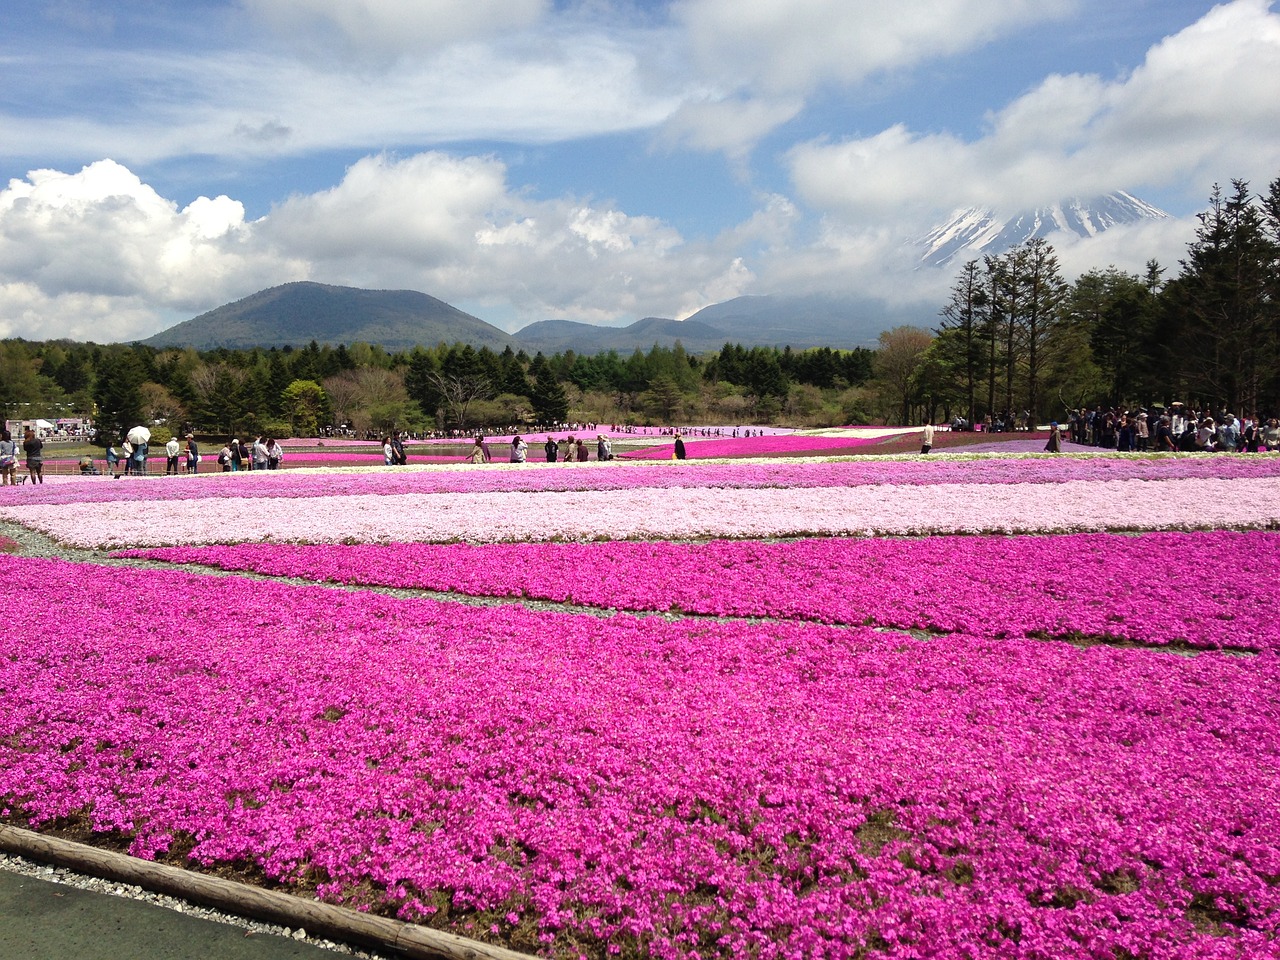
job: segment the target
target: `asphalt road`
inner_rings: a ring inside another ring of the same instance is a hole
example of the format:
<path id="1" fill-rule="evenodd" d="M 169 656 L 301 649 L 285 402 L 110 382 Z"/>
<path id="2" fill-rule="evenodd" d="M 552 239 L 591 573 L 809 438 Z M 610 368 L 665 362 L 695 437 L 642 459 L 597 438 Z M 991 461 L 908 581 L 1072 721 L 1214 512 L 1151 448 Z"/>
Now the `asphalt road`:
<path id="1" fill-rule="evenodd" d="M 310 944 L 268 934 L 247 935 L 244 929 L 191 916 L 145 902 L 85 890 L 0 870 L 0 960 L 337 960 L 342 956 Z"/>

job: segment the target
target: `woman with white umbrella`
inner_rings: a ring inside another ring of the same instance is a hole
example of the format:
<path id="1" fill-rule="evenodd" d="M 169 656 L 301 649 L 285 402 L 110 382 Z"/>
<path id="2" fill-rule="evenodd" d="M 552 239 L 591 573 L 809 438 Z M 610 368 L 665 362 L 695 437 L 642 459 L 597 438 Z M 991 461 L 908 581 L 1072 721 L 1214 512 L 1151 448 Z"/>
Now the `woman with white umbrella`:
<path id="1" fill-rule="evenodd" d="M 151 437 L 150 429 L 142 426 L 136 426 L 127 433 L 127 440 L 133 445 L 132 460 L 133 472 L 138 475 L 146 475 L 147 444 Z"/>

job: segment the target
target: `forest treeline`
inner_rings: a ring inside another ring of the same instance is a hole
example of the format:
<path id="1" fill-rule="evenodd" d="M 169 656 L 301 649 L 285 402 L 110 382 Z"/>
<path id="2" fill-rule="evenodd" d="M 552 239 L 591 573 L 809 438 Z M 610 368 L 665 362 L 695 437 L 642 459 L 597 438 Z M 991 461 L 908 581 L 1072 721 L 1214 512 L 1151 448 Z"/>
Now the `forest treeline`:
<path id="1" fill-rule="evenodd" d="M 883 334 L 877 354 L 876 374 L 892 391 L 903 422 L 958 414 L 976 422 L 989 415 L 1020 418 L 1027 412 L 1041 423 L 1080 408 L 1134 408 L 1182 402 L 1195 409 L 1268 416 L 1280 413 L 1280 183 L 1278 177 L 1264 194 L 1253 194 L 1247 181 L 1234 180 L 1228 193 L 1215 186 L 1174 277 L 1153 259 L 1140 276 L 1112 268 L 1089 270 L 1070 285 L 1062 279 L 1053 246 L 1043 240 L 1031 240 L 1000 256 L 969 261 L 960 270 L 935 332 L 903 327 Z"/>
<path id="2" fill-rule="evenodd" d="M 315 436 L 329 426 L 379 434 L 395 430 L 418 433 L 467 432 L 488 427 L 543 426 L 572 421 L 626 424 L 681 424 L 709 418 L 724 423 L 768 422 L 783 416 L 813 423 L 864 419 L 859 390 L 872 376 L 873 350 L 816 348 L 802 351 L 726 344 L 717 355 L 690 356 L 679 343 L 621 356 L 615 351 L 589 356 L 568 351 L 551 356 L 454 343 L 391 353 L 368 343 L 243 350 L 158 349 L 146 346 L 8 340 L 0 343 L 0 403 L 8 419 L 91 417 L 106 436 L 118 436 L 131 425 L 146 424 L 174 432 L 188 428 L 205 435 Z"/>
<path id="3" fill-rule="evenodd" d="M 7 419 L 92 417 L 105 439 L 139 423 L 209 435 L 307 436 L 342 424 L 359 433 L 432 433 L 577 422 L 620 424 L 767 423 L 813 426 L 874 422 L 943 422 L 957 415 L 978 423 L 988 416 L 1046 421 L 1081 407 L 1129 408 L 1181 401 L 1198 408 L 1267 415 L 1280 413 L 1280 183 L 1277 177 L 1265 194 L 1254 194 L 1246 181 L 1234 180 L 1228 193 L 1214 188 L 1175 276 L 1152 259 L 1141 276 L 1112 268 L 1089 270 L 1071 284 L 1063 280 L 1053 246 L 1040 238 L 961 268 L 934 327 L 898 327 L 881 334 L 877 349 L 782 349 L 726 344 L 718 353 L 691 355 L 679 343 L 631 353 L 533 355 L 454 343 L 393 352 L 368 344 L 214 351 L 10 339 L 0 342 L 0 408 Z"/>

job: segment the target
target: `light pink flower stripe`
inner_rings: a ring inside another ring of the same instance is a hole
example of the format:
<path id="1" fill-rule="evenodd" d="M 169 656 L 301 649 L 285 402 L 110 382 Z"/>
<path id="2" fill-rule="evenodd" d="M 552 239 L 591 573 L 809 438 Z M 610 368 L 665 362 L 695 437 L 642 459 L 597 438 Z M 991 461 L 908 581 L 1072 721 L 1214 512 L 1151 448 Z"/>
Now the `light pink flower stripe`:
<path id="1" fill-rule="evenodd" d="M 499 931 L 530 923 L 549 948 L 624 946 L 674 960 L 706 956 L 811 957 L 1035 957 L 1118 956 L 1136 947 L 1147 959 L 1273 956 L 1280 908 L 1280 772 L 1274 699 L 1280 668 L 1276 656 L 1176 658 L 1159 653 L 953 636 L 941 641 L 801 624 L 694 623 L 482 609 L 257 582 L 0 557 L 0 604 L 23 612 L 20 632 L 6 632 L 0 662 L 0 815 L 18 807 L 38 823 L 76 815 L 100 830 L 134 831 L 133 852 L 151 857 L 183 835 L 201 863 L 251 861 L 272 878 L 317 880 L 322 896 L 360 906 L 381 897 L 407 917 L 428 915 L 444 896 L 453 911 L 490 910 Z M 181 616 L 188 609 L 231 611 L 213 630 Z M 32 604 L 31 596 L 76 598 L 75 604 Z M 1231 936 L 1196 928 L 1208 916 Z"/>
<path id="2" fill-rule="evenodd" d="M 844 461 L 773 461 L 742 463 L 661 462 L 645 464 L 524 464 L 457 465 L 413 468 L 372 467 L 358 472 L 319 474 L 302 471 L 264 471 L 172 477 L 124 478 L 63 478 L 35 489 L 27 486 L 0 488 L 0 508 L 95 502 L 123 502 L 200 499 L 272 499 L 331 496 L 454 493 L 609 491 L 709 488 L 812 488 L 881 485 L 905 486 L 947 484 L 1054 484 L 1084 480 L 1253 479 L 1280 477 L 1280 456 L 1190 455 L 1157 459 L 1096 455 L 1074 458 L 989 456 L 948 461 L 940 457 L 893 460 L 872 458 Z"/>
<path id="3" fill-rule="evenodd" d="M 153 503 L 110 503 L 0 508 L 0 516 L 39 529 L 65 542 L 86 547 L 168 546 L 204 543 L 272 541 L 337 542 L 479 542 L 612 539 L 761 538 L 781 536 L 1012 532 L 1064 532 L 1137 529 L 1262 528 L 1280 526 L 1280 479 L 1129 481 L 1083 481 L 1053 484 L 862 486 L 845 488 L 632 490 L 552 492 L 532 496 L 520 493 L 348 496 L 254 501 L 250 510 L 240 501 L 221 499 Z"/>
<path id="4" fill-rule="evenodd" d="M 1280 583 L 1280 533 L 1216 532 L 997 537 L 939 536 L 922 539 L 821 539 L 766 543 L 757 541 L 548 543 L 544 544 L 241 545 L 131 551 L 125 555 L 272 575 L 358 585 L 425 589 L 477 596 L 524 597 L 630 611 L 680 611 L 719 616 L 784 618 L 987 635 L 1111 638 L 1156 645 L 1181 644 L 1211 648 L 1280 649 L 1280 620 L 1272 603 L 1251 585 Z M 1245 583 L 1230 571 L 1248 571 Z"/>

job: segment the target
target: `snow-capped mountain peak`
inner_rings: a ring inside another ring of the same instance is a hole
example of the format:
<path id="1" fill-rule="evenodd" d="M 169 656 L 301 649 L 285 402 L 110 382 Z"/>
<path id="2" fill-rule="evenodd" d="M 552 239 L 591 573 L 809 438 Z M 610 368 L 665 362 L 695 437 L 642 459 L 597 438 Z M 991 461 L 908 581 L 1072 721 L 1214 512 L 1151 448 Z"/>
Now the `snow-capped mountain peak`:
<path id="1" fill-rule="evenodd" d="M 1071 232 L 1083 238 L 1093 237 L 1115 226 L 1168 217 L 1165 212 L 1123 191 L 1088 199 L 1072 198 L 1003 218 L 992 211 L 973 208 L 958 211 L 945 223 L 935 228 L 917 242 L 922 250 L 920 261 L 925 265 L 940 266 L 990 255 L 997 256 L 1034 237 L 1046 237 L 1056 232 Z"/>

